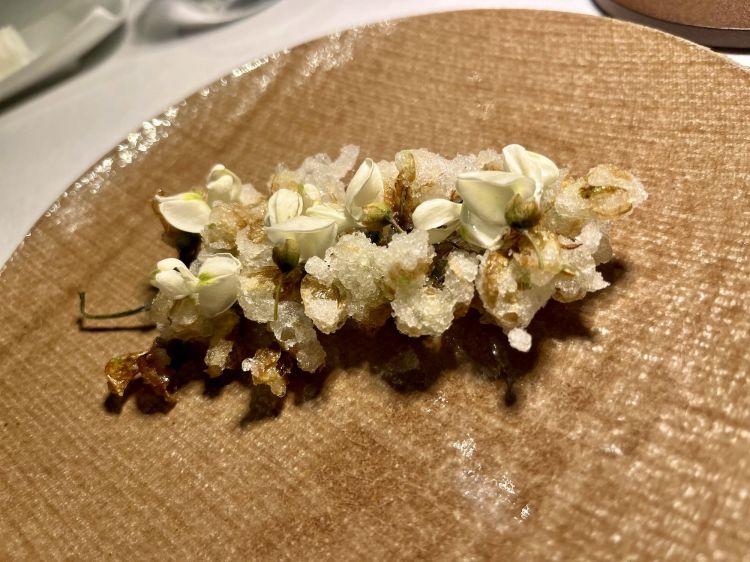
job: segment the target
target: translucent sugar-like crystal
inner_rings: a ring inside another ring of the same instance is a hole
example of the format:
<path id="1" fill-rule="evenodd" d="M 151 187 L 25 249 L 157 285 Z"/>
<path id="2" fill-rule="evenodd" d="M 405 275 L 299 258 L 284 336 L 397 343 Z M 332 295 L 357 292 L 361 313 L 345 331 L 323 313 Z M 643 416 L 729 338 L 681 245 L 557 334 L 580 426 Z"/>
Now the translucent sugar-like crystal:
<path id="1" fill-rule="evenodd" d="M 429 244 L 429 236 L 426 231 L 416 230 L 409 233 L 401 233 L 395 234 L 389 244 L 382 252 L 382 257 L 380 262 L 383 272 L 384 281 L 393 291 L 408 285 L 421 286 L 430 270 L 435 253 L 433 246 Z"/>
<path id="2" fill-rule="evenodd" d="M 342 327 L 347 318 L 347 303 L 335 285 L 326 285 L 311 275 L 307 275 L 302 280 L 300 291 L 305 313 L 312 321 L 317 329 L 326 334 L 332 333 Z"/>
<path id="3" fill-rule="evenodd" d="M 205 362 L 209 376 L 215 377 L 220 375 L 228 366 L 228 361 L 234 345 L 233 341 L 227 338 L 239 321 L 239 317 L 233 311 L 228 310 L 211 321 L 213 328 L 205 358 Z"/>
<path id="4" fill-rule="evenodd" d="M 240 192 L 239 201 L 242 206 L 264 206 L 266 202 L 266 196 L 255 188 L 253 184 L 247 183 L 242 185 L 242 188 Z"/>
<path id="5" fill-rule="evenodd" d="M 384 201 L 387 206 L 395 212 L 398 213 L 401 201 L 401 193 L 397 188 L 396 182 L 399 171 L 393 162 L 384 160 L 376 163 L 381 173 L 384 186 Z"/>
<path id="6" fill-rule="evenodd" d="M 252 272 L 264 268 L 274 266 L 272 255 L 273 250 L 273 246 L 266 240 L 260 243 L 253 242 L 249 237 L 248 229 L 246 228 L 239 231 L 237 234 L 235 243 L 238 251 L 238 258 L 242 265 L 243 272 Z"/>
<path id="7" fill-rule="evenodd" d="M 455 317 L 463 314 L 467 311 L 475 292 L 474 283 L 477 273 L 477 258 L 463 251 L 454 251 L 448 256 L 442 288 L 424 280 L 421 285 L 413 283 L 405 283 L 398 286 L 391 304 L 397 327 L 401 332 L 411 336 L 420 336 L 427 335 L 438 336 L 450 327 Z"/>
<path id="8" fill-rule="evenodd" d="M 298 169 L 291 170 L 281 167 L 270 181 L 270 190 L 274 191 L 280 188 L 295 189 L 300 185 L 311 183 L 319 189 L 324 202 L 344 202 L 345 185 L 341 180 L 347 175 L 356 164 L 359 148 L 353 145 L 347 145 L 341 148 L 340 156 L 333 162 L 327 154 L 319 154 L 306 158 Z"/>
<path id="9" fill-rule="evenodd" d="M 278 311 L 278 319 L 270 321 L 268 325 L 282 348 L 295 356 L 299 368 L 308 372 L 313 372 L 324 364 L 326 354 L 317 338 L 317 333 L 311 320 L 305 315 L 303 305 L 296 302 L 286 301 L 279 304 Z"/>
<path id="10" fill-rule="evenodd" d="M 321 258 L 313 255 L 305 264 L 305 271 L 310 275 L 314 277 L 325 286 L 329 286 L 334 282 L 335 278 L 328 263 Z"/>
<path id="11" fill-rule="evenodd" d="M 207 351 L 205 358 L 206 370 L 210 377 L 215 377 L 221 375 L 221 374 L 227 366 L 227 362 L 234 345 L 232 341 L 224 340 L 220 340 L 211 344 Z"/>
<path id="12" fill-rule="evenodd" d="M 626 191 L 628 200 L 632 206 L 637 206 L 646 200 L 647 194 L 644 187 L 640 181 L 628 172 L 610 164 L 603 164 L 595 167 L 590 170 L 586 177 L 586 182 L 592 186 L 612 186 L 621 188 Z"/>
<path id="13" fill-rule="evenodd" d="M 215 203 L 211 211 L 209 222 L 204 228 L 201 234 L 205 250 L 213 253 L 234 250 L 238 231 L 245 229 L 255 242 L 261 242 L 265 237 L 261 227 L 265 210 L 265 203 L 257 199 L 254 205 L 244 206 L 237 202 L 230 203 L 220 202 Z"/>
<path id="14" fill-rule="evenodd" d="M 556 277 L 554 284 L 556 291 L 554 298 L 562 302 L 569 302 L 583 298 L 589 292 L 593 292 L 604 288 L 609 285 L 603 278 L 600 272 L 596 270 L 597 261 L 594 256 L 599 249 L 602 234 L 597 223 L 592 222 L 585 225 L 580 234 L 575 240 L 577 247 L 563 252 L 563 272 Z"/>
<path id="15" fill-rule="evenodd" d="M 270 272 L 263 271 L 247 275 L 243 275 L 240 279 L 240 289 L 238 297 L 238 301 L 245 315 L 249 320 L 261 323 L 269 322 L 273 319 L 275 302 L 275 296 L 277 281 L 276 276 Z"/>
<path id="16" fill-rule="evenodd" d="M 160 331 L 165 329 L 169 323 L 169 314 L 175 302 L 174 299 L 170 298 L 161 292 L 158 292 L 152 301 L 149 308 L 148 312 L 151 319 L 157 326 Z"/>
<path id="17" fill-rule="evenodd" d="M 541 286 L 533 286 L 525 281 L 526 276 L 524 271 L 517 261 L 505 257 L 496 252 L 486 252 L 480 261 L 479 273 L 476 284 L 478 293 L 485 310 L 506 333 L 514 328 L 527 326 L 535 314 L 549 299 L 556 291 L 551 282 Z"/>
<path id="18" fill-rule="evenodd" d="M 490 162 L 498 163 L 503 161 L 497 152 L 489 150 L 483 151 L 478 155 L 458 155 L 454 158 L 450 159 L 423 149 L 414 149 L 400 152 L 396 156 L 396 165 L 406 181 L 408 188 L 404 194 L 404 211 L 410 216 L 414 209 L 421 203 L 429 199 L 442 198 L 453 200 L 457 198 L 455 186 L 456 182 L 456 176 L 461 173 L 481 169 Z"/>
<path id="19" fill-rule="evenodd" d="M 376 317 L 371 313 L 388 301 L 381 290 L 382 284 L 382 270 L 381 263 L 384 249 L 374 244 L 361 232 L 356 233 L 342 236 L 335 245 L 327 250 L 325 260 L 329 267 L 330 272 L 347 304 L 347 315 L 363 324 L 370 324 Z"/>
<path id="20" fill-rule="evenodd" d="M 283 397 L 286 392 L 286 382 L 285 377 L 288 373 L 289 368 L 282 362 L 281 353 L 277 350 L 273 350 L 266 348 L 262 348 L 257 350 L 253 357 L 245 359 L 242 363 L 242 370 L 251 372 L 253 383 L 257 385 L 262 384 L 268 385 L 272 393 L 279 397 Z"/>

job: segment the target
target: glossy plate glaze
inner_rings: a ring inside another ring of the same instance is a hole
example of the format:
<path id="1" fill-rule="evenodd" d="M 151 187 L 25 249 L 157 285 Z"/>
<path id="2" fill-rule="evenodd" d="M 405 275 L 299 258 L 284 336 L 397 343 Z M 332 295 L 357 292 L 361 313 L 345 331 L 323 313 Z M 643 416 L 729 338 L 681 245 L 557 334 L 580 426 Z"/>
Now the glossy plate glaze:
<path id="1" fill-rule="evenodd" d="M 750 130 L 750 73 L 707 50 L 649 29 L 599 18 L 531 11 L 482 11 L 431 15 L 346 32 L 243 67 L 144 125 L 75 183 L 34 229 L 0 276 L 0 503 L 0 558 L 431 559 L 738 559 L 750 552 L 750 404 L 748 388 L 750 311 Z M 529 355 L 500 353 L 504 377 L 490 348 L 499 331 L 464 321 L 438 344 L 399 337 L 390 326 L 371 336 L 350 329 L 324 341 L 330 357 L 326 373 L 299 378 L 283 403 L 239 380 L 193 381 L 180 388 L 178 406 L 165 413 L 134 392 L 124 403 L 107 397 L 101 368 L 112 355 L 147 348 L 153 332 L 78 330 L 76 289 L 87 288 L 94 312 L 123 308 L 145 299 L 146 277 L 156 260 L 171 254 L 149 205 L 157 188 L 176 193 L 199 182 L 218 160 L 260 185 L 280 161 L 295 165 L 305 156 L 355 142 L 372 158 L 389 158 L 403 147 L 425 147 L 449 155 L 518 142 L 580 172 L 604 161 L 635 171 L 649 188 L 650 200 L 612 234 L 617 259 L 604 270 L 613 286 L 577 304 L 548 306 L 531 325 L 536 347 Z"/>

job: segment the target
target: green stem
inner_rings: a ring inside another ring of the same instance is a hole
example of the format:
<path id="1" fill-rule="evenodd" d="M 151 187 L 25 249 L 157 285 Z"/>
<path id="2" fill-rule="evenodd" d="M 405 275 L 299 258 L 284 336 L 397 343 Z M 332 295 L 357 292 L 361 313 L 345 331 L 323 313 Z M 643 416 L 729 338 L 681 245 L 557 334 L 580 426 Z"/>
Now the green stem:
<path id="1" fill-rule="evenodd" d="M 400 233 L 404 233 L 405 231 L 395 220 L 392 215 L 389 215 L 388 219 L 390 224 L 396 229 L 396 231 Z"/>
<path id="2" fill-rule="evenodd" d="M 146 310 L 146 306 L 144 305 L 135 309 L 109 314 L 93 314 L 87 313 L 85 309 L 86 305 L 86 293 L 81 291 L 78 292 L 80 304 L 80 317 L 83 319 L 92 319 L 92 320 L 121 318 L 136 315 Z"/>

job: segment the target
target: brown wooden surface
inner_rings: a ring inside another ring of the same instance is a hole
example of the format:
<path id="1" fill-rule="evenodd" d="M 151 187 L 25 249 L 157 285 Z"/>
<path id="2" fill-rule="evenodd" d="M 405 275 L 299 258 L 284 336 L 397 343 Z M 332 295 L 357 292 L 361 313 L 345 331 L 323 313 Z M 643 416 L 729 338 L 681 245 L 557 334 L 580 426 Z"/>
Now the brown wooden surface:
<path id="1" fill-rule="evenodd" d="M 238 72 L 178 106 L 177 113 L 114 151 L 70 190 L 37 226 L 0 276 L 0 559 L 463 559 L 743 559 L 750 550 L 750 404 L 748 388 L 750 311 L 750 74 L 718 55 L 654 31 L 600 18 L 528 11 L 487 11 L 435 15 L 357 30 L 302 46 L 246 73 Z M 179 191 L 199 182 L 218 160 L 259 184 L 280 160 L 296 166 L 303 156 L 354 142 L 373 158 L 391 158 L 397 149 L 423 146 L 448 155 L 518 142 L 578 171 L 608 161 L 639 174 L 650 192 L 648 203 L 613 231 L 616 263 L 605 271 L 613 286 L 579 304 L 549 306 L 532 325 L 536 351 L 508 356 L 518 401 L 509 407 L 488 348 L 498 331 L 464 322 L 436 348 L 395 335 L 391 326 L 372 337 L 350 330 L 324 341 L 331 361 L 326 375 L 300 380 L 282 405 L 236 381 L 223 386 L 195 381 L 181 389 L 174 410 L 152 413 L 133 396 L 122 405 L 107 399 L 101 366 L 114 354 L 145 348 L 154 334 L 129 331 L 78 331 L 76 289 L 86 288 L 96 312 L 131 306 L 147 294 L 144 279 L 157 259 L 170 255 L 148 203 L 155 190 Z M 422 359 L 421 371 L 395 374 L 398 359 L 414 354 Z"/>

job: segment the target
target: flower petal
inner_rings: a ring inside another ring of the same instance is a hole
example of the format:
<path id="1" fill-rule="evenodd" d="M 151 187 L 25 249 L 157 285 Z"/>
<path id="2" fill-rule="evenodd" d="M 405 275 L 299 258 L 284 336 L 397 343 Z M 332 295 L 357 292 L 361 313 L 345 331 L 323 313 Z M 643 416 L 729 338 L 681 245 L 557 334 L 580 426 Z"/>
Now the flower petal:
<path id="1" fill-rule="evenodd" d="M 456 185 L 458 193 L 462 197 L 465 207 L 482 220 L 497 225 L 506 225 L 505 214 L 506 206 L 514 194 L 518 193 L 524 198 L 530 197 L 534 194 L 535 184 L 529 179 L 514 173 L 498 171 L 477 171 L 458 174 Z"/>
<path id="2" fill-rule="evenodd" d="M 362 163 L 352 178 L 346 190 L 345 197 L 346 208 L 355 220 L 360 220 L 362 217 L 362 208 L 371 203 L 383 201 L 384 187 L 381 171 L 371 158 L 366 158 Z"/>
<path id="3" fill-rule="evenodd" d="M 281 189 L 277 190 L 268 201 L 264 222 L 266 226 L 273 226 L 277 224 L 283 223 L 301 214 L 304 207 L 303 199 L 301 195 L 289 189 Z"/>
<path id="4" fill-rule="evenodd" d="M 303 199 L 304 209 L 307 209 L 315 205 L 320 204 L 322 199 L 320 191 L 315 185 L 310 183 L 307 183 L 302 186 L 301 191 L 301 195 Z"/>
<path id="5" fill-rule="evenodd" d="M 238 275 L 217 278 L 209 284 L 203 286 L 198 289 L 198 306 L 201 312 L 205 317 L 210 318 L 214 317 L 230 308 L 236 302 L 240 287 L 240 281 Z"/>
<path id="6" fill-rule="evenodd" d="M 190 273 L 188 267 L 180 260 L 176 258 L 166 258 L 157 262 L 157 271 L 166 271 L 170 270 L 175 269 L 183 273 Z"/>
<path id="7" fill-rule="evenodd" d="M 230 254 L 217 254 L 207 258 L 200 268 L 198 277 L 199 281 L 197 290 L 198 296 L 198 306 L 204 316 L 211 318 L 223 312 L 232 306 L 237 299 L 240 286 L 239 274 L 241 266 L 239 260 Z"/>
<path id="8" fill-rule="evenodd" d="M 484 221 L 473 213 L 465 206 L 462 205 L 459 233 L 467 242 L 485 249 L 497 249 L 502 243 L 504 236 L 510 231 L 508 226 L 489 223 Z"/>
<path id="9" fill-rule="evenodd" d="M 336 225 L 338 234 L 354 228 L 355 223 L 347 213 L 343 205 L 332 203 L 320 203 L 307 209 L 304 214 L 308 216 L 333 221 Z"/>
<path id="10" fill-rule="evenodd" d="M 167 296 L 174 299 L 181 299 L 186 297 L 193 293 L 197 285 L 198 280 L 189 270 L 183 262 L 175 258 L 168 258 L 158 262 L 156 271 L 152 275 L 151 284 L 157 288 Z"/>
<path id="11" fill-rule="evenodd" d="M 176 229 L 186 232 L 193 233 L 200 233 L 209 220 L 211 209 L 207 202 L 203 198 L 200 194 L 192 192 L 187 192 L 168 197 L 156 196 L 159 211 L 166 222 Z"/>
<path id="12" fill-rule="evenodd" d="M 300 252 L 300 261 L 303 262 L 313 256 L 323 257 L 327 248 L 334 244 L 336 237 L 336 224 L 330 220 L 302 215 L 291 219 L 283 223 L 266 228 L 268 238 L 275 245 L 281 244 L 287 239 L 294 239 L 298 244 Z"/>
<path id="13" fill-rule="evenodd" d="M 412 221 L 415 229 L 428 231 L 429 236 L 429 243 L 434 244 L 441 242 L 447 238 L 458 228 L 462 205 L 445 199 L 432 199 L 424 202 L 417 206 L 412 215 Z"/>
<path id="14" fill-rule="evenodd" d="M 238 200 L 242 189 L 242 184 L 240 178 L 230 170 L 221 164 L 217 164 L 211 170 L 207 178 L 208 203 L 211 207 L 215 202 L 220 201 L 228 203 Z"/>
<path id="15" fill-rule="evenodd" d="M 544 156 L 527 150 L 522 145 L 514 144 L 503 148 L 503 156 L 506 169 L 510 172 L 524 176 L 534 181 L 537 195 L 541 189 L 556 180 L 559 174 L 558 168 L 551 160 Z"/>
<path id="16" fill-rule="evenodd" d="M 235 275 L 239 274 L 241 266 L 241 262 L 231 254 L 227 253 L 220 253 L 209 256 L 201 265 L 199 269 L 198 276 L 202 284 L 204 279 L 211 280 L 209 279 L 228 275 Z"/>
<path id="17" fill-rule="evenodd" d="M 529 156 L 535 161 L 540 168 L 541 174 L 542 186 L 548 186 L 559 178 L 559 170 L 556 164 L 551 160 L 545 156 L 534 152 L 528 151 Z"/>

